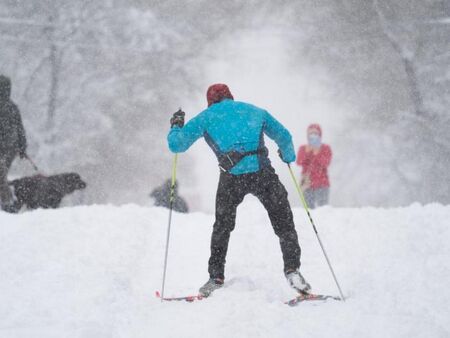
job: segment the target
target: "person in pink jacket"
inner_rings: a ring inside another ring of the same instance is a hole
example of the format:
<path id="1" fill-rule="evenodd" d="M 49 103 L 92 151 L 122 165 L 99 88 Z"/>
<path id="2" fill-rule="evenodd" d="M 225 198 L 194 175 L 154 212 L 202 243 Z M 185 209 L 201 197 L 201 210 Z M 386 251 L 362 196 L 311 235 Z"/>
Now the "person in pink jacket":
<path id="1" fill-rule="evenodd" d="M 332 152 L 330 146 L 322 143 L 322 131 L 320 125 L 316 124 L 313 124 L 308 127 L 307 132 L 308 144 L 300 146 L 298 151 L 296 163 L 302 167 L 301 178 L 301 187 L 304 193 L 308 207 L 313 208 L 328 204 L 330 184 L 328 174 L 328 170 L 332 157 Z"/>

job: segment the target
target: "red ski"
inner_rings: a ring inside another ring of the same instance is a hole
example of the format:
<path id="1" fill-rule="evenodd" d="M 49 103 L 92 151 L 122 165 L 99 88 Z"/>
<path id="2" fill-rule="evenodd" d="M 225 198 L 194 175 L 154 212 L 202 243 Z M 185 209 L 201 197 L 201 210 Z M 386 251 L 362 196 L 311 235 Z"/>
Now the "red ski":
<path id="1" fill-rule="evenodd" d="M 155 292 L 156 297 L 161 299 L 164 301 L 183 301 L 192 302 L 196 300 L 201 300 L 205 298 L 207 297 L 205 297 L 199 294 L 200 295 L 195 295 L 179 297 L 163 297 L 162 299 L 160 292 L 158 291 Z"/>
<path id="2" fill-rule="evenodd" d="M 307 301 L 325 301 L 329 299 L 337 300 L 341 300 L 341 298 L 335 296 L 318 294 L 302 294 L 284 303 L 290 306 L 297 306 L 299 303 Z M 194 295 L 178 297 L 163 297 L 162 299 L 160 292 L 156 291 L 155 293 L 156 297 L 161 299 L 164 301 L 180 301 L 193 302 L 197 300 L 201 300 L 208 297 L 200 295 Z"/>
<path id="3" fill-rule="evenodd" d="M 295 306 L 302 302 L 307 301 L 325 301 L 329 299 L 337 300 L 341 300 L 341 298 L 335 296 L 318 294 L 301 294 L 297 296 L 297 297 L 286 302 L 284 303 L 290 306 Z"/>

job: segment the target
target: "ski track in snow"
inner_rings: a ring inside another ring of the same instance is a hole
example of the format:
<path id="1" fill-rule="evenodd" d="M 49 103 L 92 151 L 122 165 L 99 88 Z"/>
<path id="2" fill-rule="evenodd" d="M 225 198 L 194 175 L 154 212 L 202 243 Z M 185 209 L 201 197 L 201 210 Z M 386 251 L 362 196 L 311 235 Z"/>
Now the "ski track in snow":
<path id="1" fill-rule="evenodd" d="M 346 302 L 304 303 L 292 308 L 282 303 L 295 295 L 284 279 L 279 245 L 264 210 L 250 197 L 239 207 L 236 228 L 231 237 L 226 269 L 227 285 L 208 299 L 192 303 L 180 302 L 162 302 L 153 295 L 161 286 L 168 210 L 130 205 L 116 207 L 108 205 L 32 211 L 18 215 L 0 214 L 0 337 L 11 338 L 34 337 L 86 337 L 92 338 L 117 337 L 307 337 L 449 337 L 450 269 L 449 230 L 450 206 L 414 204 L 406 208 L 384 209 L 371 208 L 345 209 L 326 207 L 311 212 L 343 290 L 348 298 Z M 166 296 L 182 296 L 192 294 L 207 280 L 207 260 L 209 256 L 209 242 L 214 216 L 200 213 L 175 214 L 173 218 L 166 288 Z M 294 213 L 302 251 L 302 272 L 317 293 L 339 295 L 312 229 L 302 209 L 295 209 Z"/>

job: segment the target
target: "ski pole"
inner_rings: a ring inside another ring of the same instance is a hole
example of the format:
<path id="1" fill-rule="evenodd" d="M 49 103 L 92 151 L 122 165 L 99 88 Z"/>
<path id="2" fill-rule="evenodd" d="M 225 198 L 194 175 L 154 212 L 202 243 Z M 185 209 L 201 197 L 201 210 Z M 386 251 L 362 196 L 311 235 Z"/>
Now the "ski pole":
<path id="1" fill-rule="evenodd" d="M 335 274 L 330 261 L 321 240 L 313 220 L 310 213 L 307 203 L 302 190 L 300 187 L 289 163 L 287 163 L 290 173 L 290 174 L 293 180 L 301 201 L 308 216 L 310 222 L 312 226 L 324 255 L 331 272 L 340 294 L 342 300 L 345 301 L 342 291 Z"/>
<path id="2" fill-rule="evenodd" d="M 166 243 L 165 254 L 164 265 L 162 285 L 161 294 L 161 303 L 164 297 L 165 283 L 167 266 L 168 258 L 169 242 L 172 216 L 173 204 L 175 196 L 176 171 L 177 165 L 178 154 L 175 154 L 173 162 L 172 171 L 172 175 L 170 191 L 169 204 L 169 217 L 167 231 Z"/>

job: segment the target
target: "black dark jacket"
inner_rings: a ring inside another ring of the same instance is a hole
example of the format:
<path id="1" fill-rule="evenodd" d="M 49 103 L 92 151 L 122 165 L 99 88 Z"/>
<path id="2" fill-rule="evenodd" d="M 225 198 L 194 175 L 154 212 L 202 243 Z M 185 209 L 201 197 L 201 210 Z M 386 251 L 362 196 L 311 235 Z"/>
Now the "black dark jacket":
<path id="1" fill-rule="evenodd" d="M 10 157 L 14 157 L 18 154 L 25 154 L 27 146 L 25 132 L 19 110 L 15 104 L 10 99 L 11 87 L 11 83 L 10 79 L 0 74 L 0 156 L 3 157 L 7 156 Z"/>

